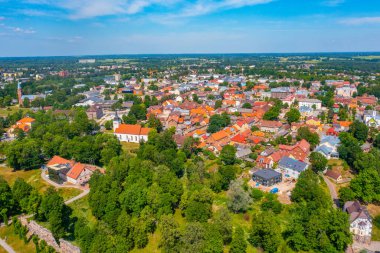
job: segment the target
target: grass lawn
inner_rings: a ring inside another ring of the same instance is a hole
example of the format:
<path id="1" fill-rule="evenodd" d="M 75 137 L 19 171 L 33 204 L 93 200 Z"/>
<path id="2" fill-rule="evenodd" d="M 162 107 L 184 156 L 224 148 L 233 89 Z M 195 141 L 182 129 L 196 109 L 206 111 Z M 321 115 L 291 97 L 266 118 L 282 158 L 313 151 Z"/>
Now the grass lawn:
<path id="1" fill-rule="evenodd" d="M 380 215 L 380 206 L 372 204 L 369 204 L 367 207 L 368 211 L 372 217 L 374 220 L 375 218 L 375 217 Z M 378 227 L 373 223 L 375 223 L 373 220 L 372 240 L 375 241 L 380 241 L 380 227 Z"/>
<path id="2" fill-rule="evenodd" d="M 17 105 L 18 106 L 12 106 L 5 108 L 0 108 L 0 116 L 9 116 L 7 115 L 12 114 L 18 111 L 19 110 L 25 111 L 29 111 L 29 109 L 27 108 L 21 108 Z"/>
<path id="3" fill-rule="evenodd" d="M 73 212 L 72 217 L 83 218 L 87 220 L 88 222 L 89 227 L 94 227 L 96 223 L 97 222 L 95 217 L 92 214 L 89 206 L 88 199 L 88 195 L 68 205 L 73 209 Z"/>
<path id="4" fill-rule="evenodd" d="M 21 178 L 38 190 L 42 194 L 50 185 L 41 178 L 41 170 L 37 169 L 26 171 L 22 170 L 18 171 L 12 171 L 12 169 L 8 167 L 0 167 L 0 176 L 1 176 L 12 186 L 15 181 L 17 178 Z M 73 188 L 59 188 L 58 191 L 62 197 L 66 200 L 78 195 L 81 193 L 81 190 Z"/>
<path id="5" fill-rule="evenodd" d="M 7 251 L 0 246 L 0 253 L 7 253 Z"/>
<path id="6" fill-rule="evenodd" d="M 380 228 L 379 228 L 374 225 L 372 231 L 372 240 L 375 241 L 380 241 Z"/>
<path id="7" fill-rule="evenodd" d="M 34 253 L 36 252 L 34 243 L 31 240 L 29 243 L 25 244 L 23 240 L 19 239 L 19 237 L 18 236 L 14 234 L 14 230 L 12 225 L 8 227 L 4 227 L 0 228 L 0 236 L 2 239 L 6 238 L 7 240 L 6 241 L 16 252 L 21 253 Z M 0 249 L 2 249 L 1 246 Z"/>
<path id="8" fill-rule="evenodd" d="M 40 192 L 44 192 L 49 186 L 46 182 L 42 180 L 40 174 L 41 174 L 41 170 L 37 169 L 26 171 L 22 170 L 18 171 L 13 171 L 11 168 L 7 167 L 0 167 L 0 176 L 2 176 L 10 185 L 14 185 L 13 184 L 17 178 L 21 178 L 23 179 L 34 187 Z"/>
<path id="9" fill-rule="evenodd" d="M 138 143 L 122 142 L 121 141 L 122 147 L 122 148 L 125 152 L 129 154 L 133 154 L 133 152 L 131 152 L 138 149 L 140 144 Z"/>
<path id="10" fill-rule="evenodd" d="M 63 197 L 64 201 L 65 201 L 74 197 L 78 195 L 82 192 L 80 189 L 72 188 L 60 188 L 59 190 L 58 188 L 58 193 Z"/>

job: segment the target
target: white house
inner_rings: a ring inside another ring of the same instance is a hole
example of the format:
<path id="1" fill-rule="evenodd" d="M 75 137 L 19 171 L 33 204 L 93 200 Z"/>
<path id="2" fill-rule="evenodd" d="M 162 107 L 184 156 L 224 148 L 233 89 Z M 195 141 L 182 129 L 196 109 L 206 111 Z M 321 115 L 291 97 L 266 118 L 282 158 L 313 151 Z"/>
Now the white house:
<path id="1" fill-rule="evenodd" d="M 368 212 L 366 208 L 357 201 L 349 201 L 344 204 L 343 210 L 349 214 L 350 230 L 354 237 L 354 240 L 365 243 L 371 242 L 372 226 L 372 219 Z"/>
<path id="2" fill-rule="evenodd" d="M 364 111 L 363 120 L 364 122 L 367 126 L 376 127 L 376 128 L 380 126 L 380 115 L 377 111 L 373 110 L 367 110 L 369 111 Z"/>
<path id="3" fill-rule="evenodd" d="M 307 99 L 301 99 L 297 102 L 299 102 L 299 107 L 307 107 L 309 108 L 318 110 L 321 109 L 322 105 L 322 102 L 320 100 L 316 99 L 309 99 L 305 98 Z M 314 107 L 316 108 L 313 108 Z"/>
<path id="4" fill-rule="evenodd" d="M 121 141 L 127 142 L 140 143 L 140 141 L 144 141 L 144 142 L 148 141 L 148 136 L 149 132 L 153 129 L 149 128 L 145 128 L 140 126 L 142 125 L 121 124 L 120 122 L 121 122 L 119 118 L 116 113 L 114 120 L 113 121 L 113 125 L 114 135 Z"/>
<path id="5" fill-rule="evenodd" d="M 342 86 L 344 87 L 340 87 L 336 88 L 335 93 L 339 96 L 348 97 L 352 97 L 354 93 L 357 93 L 357 90 L 355 86 Z"/>
<path id="6" fill-rule="evenodd" d="M 284 173 L 290 177 L 297 179 L 298 179 L 299 176 L 301 172 L 305 171 L 308 167 L 308 164 L 305 163 L 286 156 L 285 156 L 278 162 L 278 166 L 276 170 L 277 170 Z"/>
<path id="7" fill-rule="evenodd" d="M 320 144 L 316 147 L 315 152 L 318 152 L 325 156 L 328 159 L 335 158 L 339 158 L 339 153 L 337 149 L 338 148 L 340 144 L 340 140 L 339 137 L 326 135 L 321 138 L 321 140 Z"/>

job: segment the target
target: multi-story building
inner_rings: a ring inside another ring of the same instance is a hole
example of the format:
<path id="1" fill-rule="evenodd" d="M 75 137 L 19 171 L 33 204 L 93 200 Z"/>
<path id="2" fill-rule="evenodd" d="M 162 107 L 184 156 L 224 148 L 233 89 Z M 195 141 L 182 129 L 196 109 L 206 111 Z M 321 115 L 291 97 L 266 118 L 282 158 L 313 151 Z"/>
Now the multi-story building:
<path id="1" fill-rule="evenodd" d="M 320 100 L 316 99 L 300 99 L 299 101 L 299 105 L 300 109 L 302 107 L 307 107 L 311 109 L 315 109 L 317 110 L 321 109 L 322 105 L 322 102 Z"/>
<path id="2" fill-rule="evenodd" d="M 361 242 L 367 243 L 371 242 L 372 226 L 372 219 L 366 208 L 357 201 L 349 201 L 344 204 L 343 210 L 349 214 L 350 230 L 354 237 L 354 240 Z"/>

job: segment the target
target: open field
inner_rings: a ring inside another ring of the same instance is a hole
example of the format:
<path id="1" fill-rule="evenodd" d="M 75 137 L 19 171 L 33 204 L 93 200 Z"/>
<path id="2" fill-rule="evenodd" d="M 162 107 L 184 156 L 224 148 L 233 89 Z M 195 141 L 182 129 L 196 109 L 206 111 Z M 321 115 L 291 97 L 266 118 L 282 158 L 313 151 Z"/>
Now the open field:
<path id="1" fill-rule="evenodd" d="M 7 167 L 0 167 L 0 176 L 2 176 L 10 185 L 14 185 L 13 184 L 17 178 L 21 178 L 23 179 L 34 187 L 40 192 L 44 192 L 49 186 L 46 182 L 42 180 L 40 175 L 41 171 L 38 169 L 26 171 L 22 170 L 18 171 L 13 171 L 11 168 Z"/>
<path id="2" fill-rule="evenodd" d="M 380 56 L 378 55 L 370 55 L 366 56 L 359 56 L 351 57 L 355 59 L 369 60 L 373 60 L 380 59 Z"/>
<path id="3" fill-rule="evenodd" d="M 1 117 L 8 116 L 8 114 L 12 114 L 18 111 L 19 110 L 25 111 L 29 111 L 29 109 L 27 108 L 21 108 L 18 106 L 9 106 L 11 107 L 4 108 L 0 108 L 0 115 Z"/>
<path id="4" fill-rule="evenodd" d="M 12 225 L 8 227 L 4 227 L 0 228 L 0 238 L 4 239 L 6 237 L 6 241 L 16 252 L 21 253 L 34 253 L 36 252 L 34 243 L 30 240 L 26 245 L 23 240 L 19 239 L 19 237 L 18 236 L 14 234 L 14 230 Z M 2 249 L 3 250 L 4 249 L 0 247 L 1 250 Z M 2 252 L 0 249 L 0 251 L 0 253 Z"/>
<path id="5" fill-rule="evenodd" d="M 125 152 L 129 154 L 133 154 L 133 150 L 134 151 L 138 149 L 140 144 L 138 143 L 125 142 L 121 142 L 122 148 Z"/>

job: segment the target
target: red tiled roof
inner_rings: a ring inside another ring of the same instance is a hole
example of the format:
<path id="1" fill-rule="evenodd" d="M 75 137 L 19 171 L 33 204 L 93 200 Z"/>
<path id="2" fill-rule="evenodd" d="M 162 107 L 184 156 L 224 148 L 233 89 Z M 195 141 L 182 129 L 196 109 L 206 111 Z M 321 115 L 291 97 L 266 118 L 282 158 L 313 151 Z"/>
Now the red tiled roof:
<path id="1" fill-rule="evenodd" d="M 79 162 L 75 164 L 72 168 L 67 174 L 67 177 L 74 178 L 72 179 L 77 179 L 82 172 L 85 168 L 85 165 Z"/>
<path id="2" fill-rule="evenodd" d="M 146 135 L 153 129 L 149 128 L 144 128 L 139 125 L 124 124 L 120 124 L 118 128 L 116 130 L 115 128 L 115 133 L 119 134 L 123 134 L 140 135 Z"/>
<path id="3" fill-rule="evenodd" d="M 232 138 L 231 141 L 241 143 L 246 143 L 246 139 L 243 135 L 239 134 L 238 134 Z"/>
<path id="4" fill-rule="evenodd" d="M 47 164 L 47 166 L 49 166 L 57 164 L 70 164 L 72 166 L 74 163 L 74 161 L 70 160 L 68 160 L 59 156 L 54 156 Z"/>

